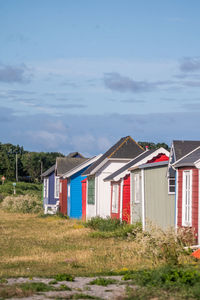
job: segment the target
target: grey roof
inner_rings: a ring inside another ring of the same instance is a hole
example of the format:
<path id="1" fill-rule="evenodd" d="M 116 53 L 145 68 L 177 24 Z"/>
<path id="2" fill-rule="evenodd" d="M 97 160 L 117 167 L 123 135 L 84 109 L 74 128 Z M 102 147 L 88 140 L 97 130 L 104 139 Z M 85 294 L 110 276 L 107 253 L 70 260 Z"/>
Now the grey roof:
<path id="1" fill-rule="evenodd" d="M 140 146 L 129 136 L 122 138 L 106 152 L 81 175 L 90 175 L 91 172 L 102 162 L 107 158 L 129 158 L 131 159 L 137 156 L 145 150 Z"/>
<path id="2" fill-rule="evenodd" d="M 87 160 L 88 160 L 88 158 L 66 157 L 59 157 L 56 159 L 57 175 L 57 176 L 61 176 L 65 173 L 69 171 L 73 168 L 79 165 Z"/>
<path id="3" fill-rule="evenodd" d="M 67 157 L 76 158 L 84 158 L 84 156 L 78 152 L 72 152 L 68 154 Z"/>
<path id="4" fill-rule="evenodd" d="M 41 176 L 42 178 L 45 177 L 49 176 L 51 173 L 55 171 L 55 163 L 54 165 L 44 172 L 43 172 Z"/>
<path id="5" fill-rule="evenodd" d="M 180 141 L 182 140 L 174 140 L 173 142 L 174 148 L 176 159 L 176 161 L 180 159 L 182 157 L 186 155 L 199 146 L 200 146 L 200 140 L 194 141 L 186 140 Z"/>
<path id="6" fill-rule="evenodd" d="M 113 180 L 116 176 L 120 175 L 120 174 L 140 161 L 154 152 L 158 150 L 156 149 L 152 150 L 149 150 L 144 152 L 135 158 L 119 169 L 104 179 L 104 181 L 108 181 Z"/>
<path id="7" fill-rule="evenodd" d="M 150 168 L 159 167 L 163 167 L 168 165 L 168 161 L 163 161 L 159 162 L 151 163 L 141 165 L 137 168 L 141 169 Z"/>
<path id="8" fill-rule="evenodd" d="M 180 159 L 186 155 L 199 146 L 200 146 L 200 141 L 196 140 L 197 141 L 187 140 L 174 140 L 173 143 L 174 148 L 175 158 L 172 162 L 173 163 L 169 163 L 168 172 L 168 177 L 173 178 L 175 177 L 176 171 L 171 166 L 174 162 L 175 159 L 176 161 Z"/>
<path id="9" fill-rule="evenodd" d="M 194 162 L 195 162 L 200 159 L 200 147 L 199 147 L 197 148 L 186 156 L 181 159 L 181 160 L 174 164 L 175 167 L 193 166 L 194 166 Z"/>

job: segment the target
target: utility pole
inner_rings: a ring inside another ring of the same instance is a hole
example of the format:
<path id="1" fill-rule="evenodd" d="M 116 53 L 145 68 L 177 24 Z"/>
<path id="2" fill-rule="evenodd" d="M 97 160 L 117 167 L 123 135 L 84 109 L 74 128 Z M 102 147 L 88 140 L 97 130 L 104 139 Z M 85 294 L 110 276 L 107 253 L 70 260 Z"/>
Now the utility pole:
<path id="1" fill-rule="evenodd" d="M 18 157 L 16 152 L 16 182 L 18 182 Z"/>
<path id="2" fill-rule="evenodd" d="M 41 159 L 40 163 L 41 161 L 41 176 L 43 172 L 43 161 Z"/>

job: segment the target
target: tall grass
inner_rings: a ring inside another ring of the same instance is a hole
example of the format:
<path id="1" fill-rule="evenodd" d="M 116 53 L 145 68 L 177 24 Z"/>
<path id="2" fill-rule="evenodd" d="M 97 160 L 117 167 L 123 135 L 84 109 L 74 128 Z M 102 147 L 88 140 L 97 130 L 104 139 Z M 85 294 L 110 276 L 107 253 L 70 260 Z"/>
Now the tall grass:
<path id="1" fill-rule="evenodd" d="M 37 213 L 41 212 L 42 214 L 43 208 L 42 201 L 37 198 L 38 197 L 33 196 L 26 194 L 28 195 L 22 195 L 14 197 L 15 196 L 8 196 L 5 198 L 4 199 L 0 205 L 0 207 L 4 210 L 12 212 L 31 213 Z"/>

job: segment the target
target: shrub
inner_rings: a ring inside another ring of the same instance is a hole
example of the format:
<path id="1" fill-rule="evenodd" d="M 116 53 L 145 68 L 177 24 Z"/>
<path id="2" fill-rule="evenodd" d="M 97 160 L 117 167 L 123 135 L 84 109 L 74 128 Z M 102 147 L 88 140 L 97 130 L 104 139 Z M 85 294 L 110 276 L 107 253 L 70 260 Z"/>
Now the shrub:
<path id="1" fill-rule="evenodd" d="M 8 196 L 2 201 L 1 206 L 2 209 L 12 212 L 31 213 L 38 213 L 42 211 L 43 209 L 42 203 L 37 197 L 29 195 L 22 195 L 20 196 Z"/>
<path id="2" fill-rule="evenodd" d="M 131 238 L 135 238 L 135 237 L 137 233 L 142 231 L 142 227 L 141 222 L 138 222 L 134 224 L 130 225 L 125 222 L 118 219 L 112 219 L 108 216 L 106 219 L 99 217 L 94 217 L 85 224 L 86 227 L 89 227 L 97 232 L 90 233 L 90 236 L 97 238 L 103 238 L 120 237 L 127 238 L 127 237 Z"/>
<path id="3" fill-rule="evenodd" d="M 122 226 L 123 226 L 123 223 L 118 219 L 112 219 L 109 217 L 108 217 L 105 219 L 98 216 L 92 218 L 87 222 L 85 226 L 95 230 L 104 231 L 113 231 Z"/>
<path id="4" fill-rule="evenodd" d="M 175 265 L 179 264 L 179 259 L 189 253 L 188 251 L 184 249 L 184 246 L 191 243 L 191 239 L 192 233 L 187 235 L 189 239 L 188 241 L 181 230 L 176 233 L 173 228 L 166 230 L 165 231 L 157 227 L 153 227 L 152 224 L 148 231 L 138 232 L 135 239 L 138 245 L 138 254 L 144 257 L 151 259 L 153 264 L 156 265 L 161 261 L 167 264 Z"/>

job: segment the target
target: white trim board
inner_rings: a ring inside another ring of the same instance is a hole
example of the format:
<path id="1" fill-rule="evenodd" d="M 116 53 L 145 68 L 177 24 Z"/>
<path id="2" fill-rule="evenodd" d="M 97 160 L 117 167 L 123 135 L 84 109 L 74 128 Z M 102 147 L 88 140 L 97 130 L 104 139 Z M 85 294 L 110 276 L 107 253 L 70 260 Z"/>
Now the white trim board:
<path id="1" fill-rule="evenodd" d="M 169 157 L 169 151 L 168 151 L 162 147 L 160 147 L 160 148 L 156 150 L 152 153 L 147 156 L 136 163 L 130 168 L 129 168 L 116 176 L 111 180 L 114 181 L 118 181 L 127 175 L 131 173 L 129 172 L 134 169 L 138 166 L 144 164 L 149 160 L 153 159 L 156 156 L 162 153 Z M 127 163 L 129 163 L 140 157 L 144 152 L 142 153 L 130 161 Z"/>

